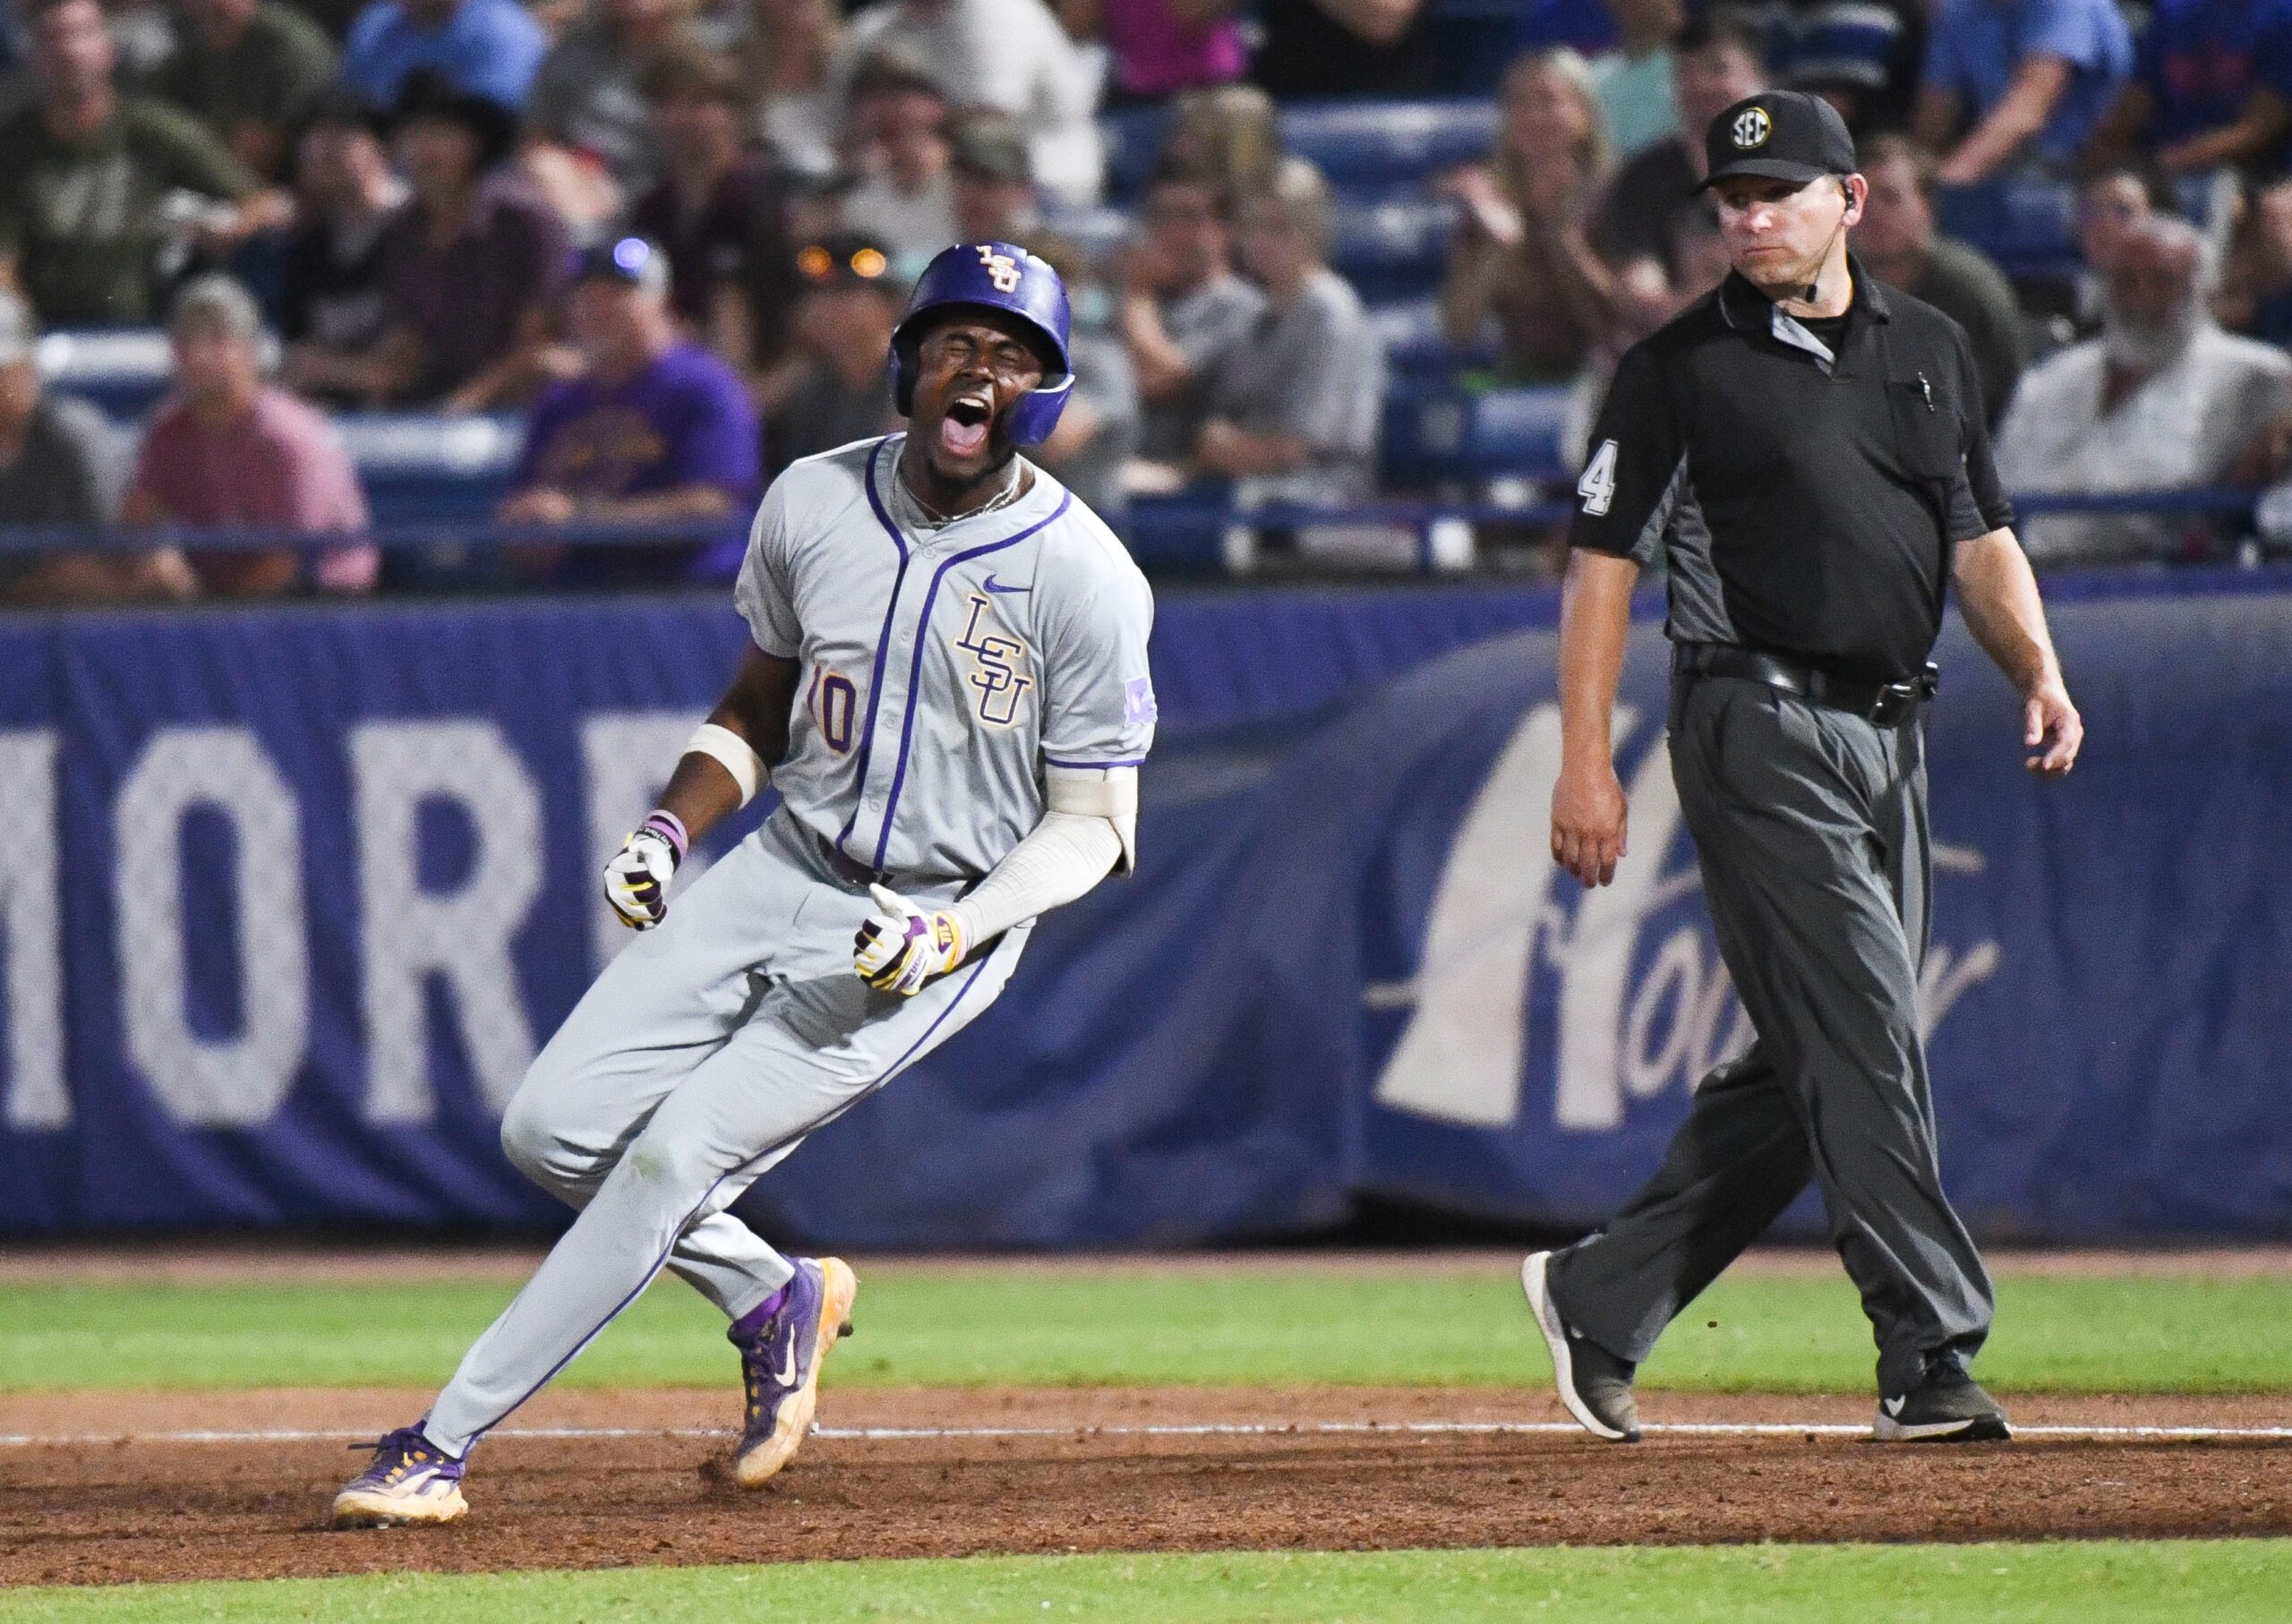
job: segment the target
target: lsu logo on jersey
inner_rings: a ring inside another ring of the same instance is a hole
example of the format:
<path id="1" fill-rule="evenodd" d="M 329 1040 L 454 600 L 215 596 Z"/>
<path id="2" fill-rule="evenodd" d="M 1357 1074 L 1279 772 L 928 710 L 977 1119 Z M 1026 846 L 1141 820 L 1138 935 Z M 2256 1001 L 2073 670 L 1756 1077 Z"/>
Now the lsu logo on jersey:
<path id="1" fill-rule="evenodd" d="M 997 252 L 992 244 L 981 244 L 977 248 L 982 264 L 987 269 L 992 285 L 998 292 L 1008 294 L 1015 292 L 1021 285 L 1022 273 L 1018 263 L 1009 255 Z"/>
<path id="2" fill-rule="evenodd" d="M 1028 656 L 1028 647 L 1022 640 L 996 631 L 990 602 L 985 594 L 974 593 L 969 598 L 970 612 L 964 633 L 955 646 L 972 655 L 972 669 L 966 680 L 976 692 L 975 708 L 981 720 L 993 727 L 1008 728 L 1015 722 L 1023 697 L 1035 680 L 1022 673 Z"/>

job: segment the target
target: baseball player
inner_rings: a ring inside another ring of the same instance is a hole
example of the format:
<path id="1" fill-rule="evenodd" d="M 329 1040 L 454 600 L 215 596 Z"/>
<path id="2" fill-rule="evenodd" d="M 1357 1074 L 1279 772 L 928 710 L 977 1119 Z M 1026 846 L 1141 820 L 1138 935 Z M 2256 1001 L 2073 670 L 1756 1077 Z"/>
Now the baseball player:
<path id="1" fill-rule="evenodd" d="M 800 1143 L 975 1020 L 1008 982 L 1036 918 L 1133 865 L 1137 778 L 1157 718 L 1146 654 L 1153 606 L 1147 584 L 1101 521 L 1017 450 L 1050 434 L 1070 390 L 1068 297 L 1056 272 L 1022 248 L 993 243 L 949 248 L 924 271 L 892 341 L 894 397 L 909 429 L 796 462 L 771 486 L 759 509 L 735 594 L 754 641 L 718 707 L 688 743 L 660 803 L 606 868 L 609 903 L 642 935 L 603 971 L 533 1065 L 504 1115 L 503 1145 L 518 1167 L 579 1212 L 521 1293 L 474 1345 L 424 1418 L 379 1440 L 372 1464 L 334 1501 L 338 1524 L 447 1522 L 466 1510 L 460 1483 L 470 1447 L 545 1384 L 668 1266 L 723 1311 L 742 1365 L 747 1406 L 734 1475 L 753 1489 L 789 1462 L 813 1419 L 821 1362 L 848 1326 L 858 1283 L 841 1260 L 782 1256 L 724 1209 Z M 669 883 L 691 842 L 769 783 L 781 808 L 669 907 Z"/>

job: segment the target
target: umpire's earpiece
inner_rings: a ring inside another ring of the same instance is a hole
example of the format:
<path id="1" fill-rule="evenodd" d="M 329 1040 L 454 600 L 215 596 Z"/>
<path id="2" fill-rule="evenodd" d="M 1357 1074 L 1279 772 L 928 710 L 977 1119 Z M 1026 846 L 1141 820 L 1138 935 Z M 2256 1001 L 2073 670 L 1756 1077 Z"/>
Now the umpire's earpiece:
<path id="1" fill-rule="evenodd" d="M 1856 197 L 1850 175 L 1836 176 L 1846 206 L 1840 223 L 1829 243 L 1826 244 L 1821 258 L 1826 263 L 1833 245 L 1861 218 L 1861 203 Z M 1809 304 L 1819 303 L 1819 282 L 1809 284 L 1800 298 Z"/>

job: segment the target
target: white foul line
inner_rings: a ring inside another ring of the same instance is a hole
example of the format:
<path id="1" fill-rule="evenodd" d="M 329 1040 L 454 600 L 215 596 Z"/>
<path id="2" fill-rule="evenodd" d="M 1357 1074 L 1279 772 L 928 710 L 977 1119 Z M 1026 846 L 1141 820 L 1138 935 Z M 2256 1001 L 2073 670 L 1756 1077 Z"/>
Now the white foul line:
<path id="1" fill-rule="evenodd" d="M 1573 1435 L 1582 1432 L 1573 1422 L 1324 1422 L 946 1427 L 815 1427 L 813 1435 L 828 1440 L 906 1441 L 1096 1438 Z M 372 1430 L 250 1429 L 177 1431 L 143 1433 L 0 1434 L 0 1448 L 329 1442 L 356 1442 L 372 1438 Z M 2110 1440 L 2292 1440 L 2292 1426 L 2053 1424 L 2015 1425 L 2015 1437 Z M 1865 1437 L 1868 1426 L 1832 1423 L 1681 1423 L 1646 1424 L 1648 1434 L 1684 1437 Z M 583 1440 L 651 1438 L 710 1439 L 728 1436 L 728 1427 L 502 1427 L 490 1436 L 504 1439 Z"/>

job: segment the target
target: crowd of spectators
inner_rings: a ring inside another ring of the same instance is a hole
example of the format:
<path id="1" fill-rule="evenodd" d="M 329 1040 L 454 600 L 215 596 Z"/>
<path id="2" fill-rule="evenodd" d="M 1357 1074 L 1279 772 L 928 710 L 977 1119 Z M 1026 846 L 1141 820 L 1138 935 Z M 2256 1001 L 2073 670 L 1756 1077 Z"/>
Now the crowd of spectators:
<path id="1" fill-rule="evenodd" d="M 1833 100 L 1855 131 L 1870 196 L 1850 244 L 1869 272 L 1942 308 L 1968 330 L 2008 486 L 2025 492 L 2098 494 L 2269 483 L 2292 464 L 2292 397 L 2285 392 L 2292 308 L 2292 4 L 2283 0 L 2163 0 L 2139 7 L 2106 0 L 1769 0 L 1761 5 L 1687 7 L 1673 0 L 1535 0 L 1526 55 L 1503 81 L 1499 138 L 1485 167 L 1448 179 L 1459 215 L 1441 301 L 1450 339 L 1494 338 L 1501 374 L 1522 381 L 1597 383 L 1621 352 L 1727 273 L 1707 204 L 1688 196 L 1703 170 L 1699 132 L 1721 108 L 1767 84 L 1811 90 Z M 2076 274 L 2010 279 L 1978 246 L 1944 234 L 1944 202 L 1963 188 L 2031 182 L 2076 189 Z M 2040 563 L 2219 557 L 2235 536 L 2217 514 L 2048 513 L 2023 527 Z"/>
<path id="2" fill-rule="evenodd" d="M 1203 487 L 1253 503 L 1348 504 L 1374 495 L 1389 366 L 1377 316 L 1331 261 L 1347 199 L 1282 141 L 1280 98 L 1446 94 L 1458 69 L 1438 0 L 0 0 L 0 526 L 120 528 L 132 544 L 0 555 L 0 594 L 17 601 L 364 590 L 389 577 L 331 412 L 516 413 L 525 449 L 499 519 L 519 532 L 505 572 L 528 582 L 665 580 L 722 572 L 762 481 L 792 459 L 889 427 L 887 338 L 912 276 L 950 241 L 1014 240 L 1059 264 L 1074 295 L 1078 391 L 1041 459 L 1113 517 L 1135 498 Z M 1852 243 L 1870 272 L 1946 309 L 1968 329 L 2009 483 L 2032 492 L 2273 481 L 2292 459 L 2292 0 L 1523 0 L 1511 24 L 1490 152 L 1426 184 L 1455 223 L 1429 307 L 1461 377 L 1597 393 L 1616 357 L 1726 274 L 1701 179 L 1701 130 L 1722 107 L 1770 83 L 1828 96 L 1856 130 L 1871 197 Z M 2034 177 L 2078 187 L 2078 275 L 2019 285 L 1943 225 L 1954 188 Z M 144 423 L 124 426 L 43 387 L 34 358 L 42 329 L 165 328 L 175 388 Z M 2041 519 L 2027 534 L 2040 560 L 2208 555 L 2223 543 L 2220 522 L 2104 514 Z M 1104 110 L 1166 103 L 1159 147 L 1135 196 L 1108 197 Z M 679 548 L 553 546 L 550 529 L 670 523 L 727 539 Z M 326 532 L 318 547 L 201 552 L 197 531 L 211 526 Z"/>

